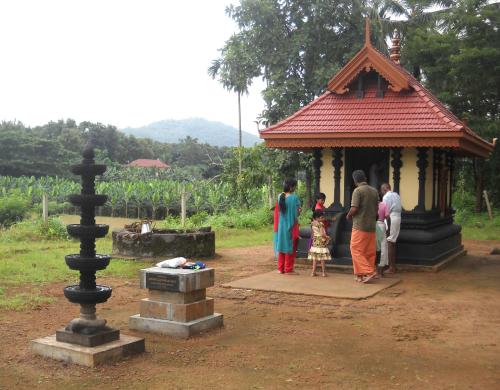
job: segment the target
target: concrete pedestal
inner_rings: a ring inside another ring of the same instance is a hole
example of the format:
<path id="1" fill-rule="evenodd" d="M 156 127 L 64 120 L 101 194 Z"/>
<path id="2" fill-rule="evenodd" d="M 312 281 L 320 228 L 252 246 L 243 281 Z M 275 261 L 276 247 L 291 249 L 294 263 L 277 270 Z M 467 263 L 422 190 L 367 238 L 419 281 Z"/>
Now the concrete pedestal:
<path id="1" fill-rule="evenodd" d="M 100 364 L 118 360 L 126 356 L 137 354 L 141 353 L 145 351 L 145 345 L 144 338 L 139 338 L 125 335 L 121 335 L 119 340 L 114 341 L 94 347 L 89 347 L 58 341 L 56 339 L 56 334 L 38 339 L 32 341 L 32 348 L 35 353 L 42 356 L 71 363 L 92 367 Z"/>
<path id="2" fill-rule="evenodd" d="M 214 313 L 214 300 L 206 297 L 206 288 L 214 285 L 214 270 L 210 268 L 199 270 L 175 269 L 154 267 L 140 270 L 140 287 L 149 289 L 149 297 L 140 301 L 140 313 L 129 318 L 129 328 L 146 332 L 157 333 L 179 338 L 188 338 L 193 335 L 215 328 L 223 326 L 223 316 L 219 313 Z"/>

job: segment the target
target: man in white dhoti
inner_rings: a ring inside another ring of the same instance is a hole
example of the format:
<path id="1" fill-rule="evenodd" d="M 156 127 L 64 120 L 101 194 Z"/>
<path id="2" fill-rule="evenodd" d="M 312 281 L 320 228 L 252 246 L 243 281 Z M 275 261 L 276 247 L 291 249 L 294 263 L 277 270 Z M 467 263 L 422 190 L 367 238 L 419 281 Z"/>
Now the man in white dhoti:
<path id="1" fill-rule="evenodd" d="M 386 205 L 387 209 L 389 228 L 389 233 L 387 238 L 388 248 L 388 254 L 389 266 L 388 273 L 396 273 L 396 243 L 399 235 L 401 222 L 401 213 L 402 209 L 400 196 L 391 190 L 391 184 L 385 183 L 381 185 L 381 192 L 383 196 L 383 201 Z"/>

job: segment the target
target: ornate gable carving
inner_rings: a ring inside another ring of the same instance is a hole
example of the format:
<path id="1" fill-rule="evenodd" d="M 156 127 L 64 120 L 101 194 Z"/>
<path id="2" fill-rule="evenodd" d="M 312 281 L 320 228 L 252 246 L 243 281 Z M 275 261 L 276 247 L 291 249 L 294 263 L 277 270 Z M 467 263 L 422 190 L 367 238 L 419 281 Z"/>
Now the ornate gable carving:
<path id="1" fill-rule="evenodd" d="M 403 90 L 408 90 L 410 86 L 407 75 L 402 71 L 389 59 L 379 52 L 371 45 L 369 31 L 369 23 L 367 20 L 366 29 L 366 33 L 365 43 L 363 47 L 346 66 L 344 66 L 328 83 L 328 90 L 338 94 L 343 94 L 349 91 L 348 85 L 357 78 L 358 75 L 364 70 L 368 71 L 373 70 L 382 76 L 389 84 L 389 88 L 396 92 Z"/>

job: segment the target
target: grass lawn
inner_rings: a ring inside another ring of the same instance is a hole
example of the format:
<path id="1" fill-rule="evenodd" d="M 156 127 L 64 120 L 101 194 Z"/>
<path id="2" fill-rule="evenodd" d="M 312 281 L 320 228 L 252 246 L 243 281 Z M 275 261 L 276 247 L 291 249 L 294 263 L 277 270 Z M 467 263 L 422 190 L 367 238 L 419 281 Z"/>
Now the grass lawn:
<path id="1" fill-rule="evenodd" d="M 24 240 L 20 239 L 23 235 L 18 232 L 13 239 L 1 239 L 3 234 L 8 235 L 10 231 L 0 231 L 0 308 L 17 310 L 36 307 L 52 300 L 51 296 L 44 296 L 44 285 L 55 282 L 78 283 L 78 272 L 69 269 L 64 260 L 65 255 L 79 252 L 79 242 L 72 240 L 37 240 L 28 234 L 29 239 Z M 216 249 L 272 245 L 272 226 L 255 229 L 231 229 L 227 228 L 215 229 L 216 237 Z M 477 240 L 500 240 L 500 216 L 490 221 L 486 215 L 473 215 L 463 225 L 463 238 Z M 134 278 L 137 274 L 138 269 L 143 268 L 144 263 L 114 258 L 106 269 L 97 273 L 98 277 L 107 276 L 129 278 Z M 97 217 L 97 222 L 109 224 L 112 229 L 117 229 L 132 221 L 124 218 Z M 106 238 L 97 240 L 97 253 L 112 253 L 112 242 L 109 234 Z M 79 222 L 79 216 L 66 215 L 61 217 L 62 221 L 66 224 Z"/>
<path id="2" fill-rule="evenodd" d="M 52 300 L 51 296 L 44 296 L 44 285 L 56 282 L 78 283 L 79 273 L 68 268 L 64 260 L 65 255 L 79 252 L 79 242 L 74 240 L 35 240 L 31 239 L 21 240 L 17 238 L 22 235 L 17 232 L 13 241 L 0 236 L 0 309 L 5 308 L 13 310 L 21 310 L 27 308 L 34 308 Z M 216 248 L 228 248 L 258 246 L 272 243 L 272 226 L 258 229 L 222 229 L 216 230 Z M 144 263 L 114 258 L 105 270 L 97 272 L 97 277 L 110 276 L 114 277 L 133 278 L 137 275 L 137 271 L 144 267 Z M 111 254 L 112 249 L 112 241 L 109 234 L 106 238 L 96 240 L 97 253 Z M 109 224 L 113 228 L 117 229 L 130 221 L 123 218 L 108 218 L 98 217 L 96 222 Z M 60 219 L 66 224 L 79 222 L 79 216 L 64 216 Z M 0 231 L 0 235 L 8 235 L 9 231 Z"/>
<path id="3" fill-rule="evenodd" d="M 494 217 L 491 221 L 486 213 L 476 214 L 472 214 L 461 223 L 462 227 L 462 234 L 464 238 L 476 240 L 500 240 L 500 219 L 499 210 L 494 210 L 493 213 Z"/>

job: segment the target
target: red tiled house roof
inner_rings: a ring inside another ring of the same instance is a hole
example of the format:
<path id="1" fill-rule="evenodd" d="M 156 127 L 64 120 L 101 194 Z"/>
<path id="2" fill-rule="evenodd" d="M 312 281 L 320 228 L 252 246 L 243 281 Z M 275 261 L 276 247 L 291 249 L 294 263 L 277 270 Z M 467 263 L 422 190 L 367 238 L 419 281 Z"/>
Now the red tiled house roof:
<path id="1" fill-rule="evenodd" d="M 132 167 L 153 168 L 160 168 L 162 169 L 169 168 L 169 165 L 166 164 L 158 159 L 157 160 L 151 159 L 138 159 L 127 164 L 128 167 Z"/>
<path id="2" fill-rule="evenodd" d="M 274 125 L 261 131 L 260 135 L 269 147 L 298 148 L 327 147 L 447 147 L 458 149 L 462 154 L 487 157 L 494 146 L 478 136 L 443 105 L 431 92 L 426 89 L 407 71 L 371 46 L 368 36 L 364 46 L 347 65 L 338 72 L 328 83 L 328 91 L 289 117 Z M 358 99 L 356 92 L 356 80 L 361 74 L 364 78 L 363 97 Z M 380 75 L 384 80 L 383 97 L 378 97 L 376 74 Z"/>

